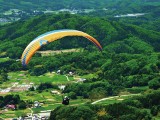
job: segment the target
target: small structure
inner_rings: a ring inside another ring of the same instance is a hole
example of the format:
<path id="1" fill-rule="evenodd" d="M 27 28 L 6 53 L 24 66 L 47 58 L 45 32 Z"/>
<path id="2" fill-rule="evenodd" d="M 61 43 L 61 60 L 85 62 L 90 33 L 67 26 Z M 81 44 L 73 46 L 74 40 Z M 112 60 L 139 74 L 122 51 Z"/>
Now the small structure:
<path id="1" fill-rule="evenodd" d="M 64 85 L 60 85 L 57 87 L 61 90 L 64 90 L 66 86 Z"/>
<path id="2" fill-rule="evenodd" d="M 51 93 L 54 94 L 60 95 L 60 92 L 56 90 L 52 90 Z"/>
<path id="3" fill-rule="evenodd" d="M 41 120 L 48 120 L 50 116 L 51 111 L 41 111 L 41 112 L 37 114 L 40 116 Z"/>
<path id="4" fill-rule="evenodd" d="M 60 74 L 61 70 L 59 70 L 58 69 L 57 74 Z"/>
<path id="5" fill-rule="evenodd" d="M 7 104 L 6 107 L 8 109 L 15 110 L 16 109 L 16 105 L 11 104 Z"/>
<path id="6" fill-rule="evenodd" d="M 87 80 L 83 78 L 81 78 L 76 82 L 83 82 Z"/>
<path id="7" fill-rule="evenodd" d="M 71 76 L 73 76 L 74 73 L 70 71 L 68 75 Z"/>
<path id="8" fill-rule="evenodd" d="M 37 107 L 41 107 L 40 102 L 36 101 L 34 103 L 34 107 L 37 108 Z"/>

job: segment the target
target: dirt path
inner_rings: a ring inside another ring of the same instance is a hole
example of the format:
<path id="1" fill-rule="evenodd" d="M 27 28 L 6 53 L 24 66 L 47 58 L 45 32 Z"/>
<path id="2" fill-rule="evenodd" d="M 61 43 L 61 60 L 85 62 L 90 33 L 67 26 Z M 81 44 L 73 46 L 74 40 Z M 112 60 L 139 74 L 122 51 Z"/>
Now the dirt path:
<path id="1" fill-rule="evenodd" d="M 67 75 L 63 75 L 68 79 L 66 80 L 70 81 Z"/>
<path id="2" fill-rule="evenodd" d="M 95 101 L 92 103 L 90 104 L 95 104 L 102 101 L 110 99 L 116 98 L 124 96 L 128 96 L 141 95 L 139 94 L 131 94 L 127 95 L 115 96 L 111 97 L 103 98 L 99 100 Z"/>

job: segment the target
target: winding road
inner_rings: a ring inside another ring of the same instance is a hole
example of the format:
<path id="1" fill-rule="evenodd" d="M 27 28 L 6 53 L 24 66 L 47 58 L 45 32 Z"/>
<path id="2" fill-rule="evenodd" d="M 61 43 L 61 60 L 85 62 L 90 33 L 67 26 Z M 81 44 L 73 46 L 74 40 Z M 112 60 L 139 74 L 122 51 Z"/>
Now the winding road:
<path id="1" fill-rule="evenodd" d="M 117 96 L 109 97 L 100 99 L 100 100 L 95 101 L 92 103 L 90 104 L 95 104 L 102 101 L 111 99 L 120 97 L 125 96 L 130 96 L 141 95 L 139 94 L 128 94 L 130 95 L 125 95 Z"/>

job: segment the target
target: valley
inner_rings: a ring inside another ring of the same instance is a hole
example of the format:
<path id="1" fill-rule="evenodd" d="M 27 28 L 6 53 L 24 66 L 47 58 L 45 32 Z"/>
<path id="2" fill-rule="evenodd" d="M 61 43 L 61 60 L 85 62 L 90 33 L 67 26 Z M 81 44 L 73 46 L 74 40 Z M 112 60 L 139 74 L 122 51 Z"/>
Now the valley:
<path id="1" fill-rule="evenodd" d="M 86 0 L 60 0 L 62 1 L 54 0 L 0 0 L 0 91 L 0 120 L 20 120 L 24 119 L 33 120 L 99 120 L 160 120 L 160 0 L 154 0 Z"/>

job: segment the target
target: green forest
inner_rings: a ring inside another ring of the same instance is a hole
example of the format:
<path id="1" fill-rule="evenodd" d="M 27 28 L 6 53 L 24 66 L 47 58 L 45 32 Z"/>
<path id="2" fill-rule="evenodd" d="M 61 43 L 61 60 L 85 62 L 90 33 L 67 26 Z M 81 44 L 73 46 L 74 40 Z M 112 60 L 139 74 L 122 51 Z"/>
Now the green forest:
<path id="1" fill-rule="evenodd" d="M 97 0 L 80 1 L 76 2 L 74 0 L 62 1 L 63 4 L 56 0 L 52 1 L 48 0 L 44 3 L 40 0 L 28 1 L 26 2 L 17 0 L 9 1 L 0 0 L 0 4 L 4 3 L 0 9 L 2 12 L 14 6 L 18 9 L 28 9 L 28 5 L 32 9 L 37 8 L 40 2 L 39 9 L 43 10 L 47 7 L 55 10 L 64 8 L 91 9 L 97 9 L 106 8 L 113 9 L 107 14 L 103 11 L 95 11 L 89 14 L 71 14 L 67 13 L 51 14 L 45 14 L 3 25 L 0 26 L 0 86 L 10 81 L 9 76 L 10 72 L 27 71 L 26 76 L 33 76 L 37 78 L 43 76 L 48 73 L 56 72 L 58 70 L 62 71 L 61 75 L 65 75 L 71 72 L 86 79 L 83 83 L 68 82 L 62 93 L 69 96 L 71 100 L 91 100 L 84 103 L 79 102 L 78 105 L 61 106 L 61 105 L 53 109 L 49 119 L 54 120 L 120 120 L 156 120 L 160 119 L 160 30 L 159 25 L 160 21 L 159 16 L 159 8 L 160 2 L 157 0 L 135 0 L 131 2 L 128 0 L 123 1 L 121 0 L 102 0 L 97 3 Z M 59 54 L 43 56 L 41 53 L 35 53 L 27 66 L 23 67 L 20 60 L 24 50 L 29 43 L 38 36 L 49 31 L 58 30 L 61 29 L 73 29 L 85 32 L 97 39 L 102 46 L 103 50 L 99 51 L 91 42 L 82 37 L 66 37 L 41 47 L 39 51 L 52 51 L 61 50 L 78 49 L 78 52 L 62 52 Z M 9 103 L 17 104 L 17 109 L 25 109 L 30 106 L 30 102 L 22 98 L 17 94 L 5 95 L 0 96 L 0 108 L 2 108 Z M 52 89 L 59 90 L 58 85 L 50 82 L 43 83 L 39 83 L 36 89 L 32 86 L 27 94 L 30 94 L 47 92 Z M 121 101 L 108 104 L 91 104 L 96 100 L 108 97 L 115 96 L 121 97 L 124 93 L 131 94 L 135 94 L 137 95 Z M 134 18 L 115 18 L 110 16 L 120 14 L 133 13 L 143 12 L 148 13 L 146 16 Z M 118 12 L 113 10 L 118 8 Z"/>
<path id="2" fill-rule="evenodd" d="M 156 6 L 160 5 L 159 0 L 124 0 L 100 0 L 102 1 L 94 0 L 86 0 L 88 1 L 83 0 L 79 1 L 73 0 L 66 0 L 68 1 L 63 0 L 59 1 L 57 0 L 51 1 L 53 0 L 46 0 L 44 3 L 43 0 L 33 0 L 35 1 L 30 0 L 26 1 L 24 0 L 18 1 L 20 0 L 11 0 L 13 1 L 7 0 L 0 0 L 1 6 L 2 4 L 1 10 L 12 9 L 21 9 L 23 10 L 34 9 L 32 10 L 37 9 L 41 10 L 48 9 L 54 9 L 54 10 L 58 9 L 69 8 L 82 9 L 99 8 L 113 8 L 122 9 L 124 7 L 128 7 L 135 11 L 136 11 L 135 7 L 136 5 L 140 5 L 144 6 L 141 8 L 140 6 L 138 10 L 140 9 L 143 10 L 143 7 L 150 6 Z"/>

